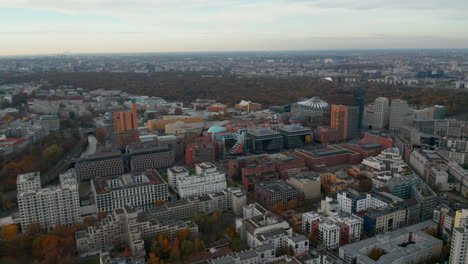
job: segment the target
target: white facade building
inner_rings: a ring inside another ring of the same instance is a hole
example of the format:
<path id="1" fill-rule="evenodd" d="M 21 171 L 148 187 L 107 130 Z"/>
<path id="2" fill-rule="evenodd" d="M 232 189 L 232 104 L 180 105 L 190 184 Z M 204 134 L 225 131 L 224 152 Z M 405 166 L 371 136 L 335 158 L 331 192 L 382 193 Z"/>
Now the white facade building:
<path id="1" fill-rule="evenodd" d="M 18 199 L 18 204 L 21 220 L 21 224 L 23 231 L 27 230 L 28 225 L 35 223 L 40 224 L 42 228 L 49 230 L 60 224 L 69 226 L 81 222 L 78 185 L 76 179 L 75 172 L 72 170 L 59 176 L 60 180 L 60 185 L 51 187 L 41 188 L 40 180 L 40 176 L 39 172 L 18 175 L 17 181 Z"/>
<path id="2" fill-rule="evenodd" d="M 161 200 L 167 201 L 168 197 L 168 185 L 155 170 L 149 170 L 147 171 L 139 172 L 110 177 L 98 178 L 93 179 L 91 183 L 91 189 L 96 201 L 96 207 L 98 212 L 106 211 L 110 211 L 128 206 L 142 209 L 152 207 L 156 201 Z"/>
<path id="3" fill-rule="evenodd" d="M 177 176 L 176 181 L 176 189 L 178 190 L 179 194 L 182 199 L 189 197 L 200 196 L 221 191 L 227 188 L 225 173 L 217 170 L 216 166 L 208 162 L 196 164 L 196 174 L 193 175 Z"/>
<path id="4" fill-rule="evenodd" d="M 375 100 L 374 105 L 374 125 L 376 125 L 372 127 L 382 129 L 388 127 L 389 119 L 389 99 L 388 99 L 384 97 L 379 97 Z"/>

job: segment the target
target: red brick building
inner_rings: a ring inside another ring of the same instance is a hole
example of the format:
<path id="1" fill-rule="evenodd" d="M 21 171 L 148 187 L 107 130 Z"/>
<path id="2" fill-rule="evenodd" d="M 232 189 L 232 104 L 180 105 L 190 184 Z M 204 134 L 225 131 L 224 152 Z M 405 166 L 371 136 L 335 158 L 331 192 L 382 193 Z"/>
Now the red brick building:
<path id="1" fill-rule="evenodd" d="M 207 162 L 207 161 L 211 162 L 215 161 L 216 156 L 215 149 L 213 142 L 207 141 L 203 141 L 199 142 L 196 142 L 188 144 L 186 148 L 186 164 L 193 166 L 197 163 L 203 162 Z"/>
<path id="2" fill-rule="evenodd" d="M 374 144 L 378 144 L 382 145 L 386 148 L 390 148 L 393 147 L 393 140 L 390 138 L 384 135 L 382 135 L 371 133 L 365 133 L 364 135 L 363 144 L 370 144 L 370 143 Z"/>
<path id="3" fill-rule="evenodd" d="M 285 153 L 279 153 L 270 155 L 269 157 L 274 164 L 278 173 L 279 173 L 280 179 L 286 179 L 293 175 L 303 172 L 307 172 L 309 170 L 304 159 L 292 153 L 283 152 Z"/>
<path id="4" fill-rule="evenodd" d="M 361 155 L 357 152 L 351 150 L 338 145 L 328 145 L 326 150 L 314 151 L 308 151 L 303 149 L 299 149 L 295 151 L 295 155 L 299 157 L 304 159 L 308 168 L 313 171 L 319 172 L 324 171 L 330 167 L 339 165 L 350 164 L 359 164 L 361 161 Z"/>

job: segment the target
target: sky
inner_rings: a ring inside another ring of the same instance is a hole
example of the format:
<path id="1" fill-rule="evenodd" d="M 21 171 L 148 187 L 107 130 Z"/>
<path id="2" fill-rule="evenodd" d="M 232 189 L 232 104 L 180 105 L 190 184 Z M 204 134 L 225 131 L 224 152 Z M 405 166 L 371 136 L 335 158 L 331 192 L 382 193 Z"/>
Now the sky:
<path id="1" fill-rule="evenodd" d="M 272 50 L 316 50 L 359 49 L 468 48 L 468 0 L 254 0 L 0 0 L 0 55 L 84 53 L 225 51 Z"/>

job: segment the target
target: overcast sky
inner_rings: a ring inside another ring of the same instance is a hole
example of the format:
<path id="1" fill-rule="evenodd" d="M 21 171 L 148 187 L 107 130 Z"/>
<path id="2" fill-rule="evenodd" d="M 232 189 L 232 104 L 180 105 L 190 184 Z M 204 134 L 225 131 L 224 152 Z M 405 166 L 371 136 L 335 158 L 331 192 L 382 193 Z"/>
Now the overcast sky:
<path id="1" fill-rule="evenodd" d="M 348 49 L 415 48 L 468 48 L 468 0 L 192 0 L 0 0 L 0 55 L 27 54 L 118 52 L 222 51 L 253 50 L 303 50 Z"/>

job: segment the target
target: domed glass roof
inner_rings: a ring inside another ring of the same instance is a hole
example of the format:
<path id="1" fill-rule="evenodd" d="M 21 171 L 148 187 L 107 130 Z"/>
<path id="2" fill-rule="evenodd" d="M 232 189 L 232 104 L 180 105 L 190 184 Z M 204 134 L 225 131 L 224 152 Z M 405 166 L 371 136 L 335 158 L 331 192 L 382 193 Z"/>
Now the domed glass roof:
<path id="1" fill-rule="evenodd" d="M 316 96 L 304 101 L 298 102 L 298 104 L 304 106 L 320 110 L 322 110 L 328 107 L 328 103 L 327 103 L 319 98 L 319 97 Z"/>
<path id="2" fill-rule="evenodd" d="M 225 127 L 217 126 L 213 126 L 209 128 L 207 132 L 210 133 L 216 133 L 225 132 L 226 130 L 226 128 Z"/>

